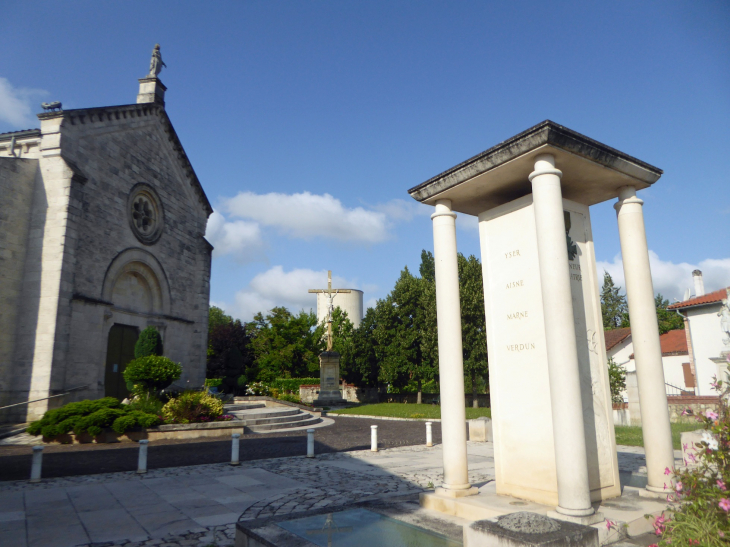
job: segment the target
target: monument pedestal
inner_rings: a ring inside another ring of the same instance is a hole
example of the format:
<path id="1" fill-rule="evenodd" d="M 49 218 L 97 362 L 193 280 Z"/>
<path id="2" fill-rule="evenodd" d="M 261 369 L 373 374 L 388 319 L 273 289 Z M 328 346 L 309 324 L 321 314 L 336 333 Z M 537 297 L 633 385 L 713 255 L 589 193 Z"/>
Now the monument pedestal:
<path id="1" fill-rule="evenodd" d="M 318 407 L 327 406 L 343 405 L 347 403 L 339 390 L 340 354 L 336 352 L 327 352 L 320 353 L 320 391 L 318 397 L 313 401 L 313 405 Z"/>

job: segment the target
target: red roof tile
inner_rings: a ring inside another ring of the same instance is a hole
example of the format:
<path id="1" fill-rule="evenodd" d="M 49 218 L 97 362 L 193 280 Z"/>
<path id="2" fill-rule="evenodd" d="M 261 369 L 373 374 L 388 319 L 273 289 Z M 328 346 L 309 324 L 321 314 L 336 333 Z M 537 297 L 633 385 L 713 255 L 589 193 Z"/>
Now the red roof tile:
<path id="1" fill-rule="evenodd" d="M 667 307 L 667 309 L 679 309 L 694 306 L 719 302 L 727 298 L 727 291 L 730 287 L 728 287 L 697 297 L 684 301 L 675 303 Z"/>
<path id="2" fill-rule="evenodd" d="M 688 353 L 686 334 L 684 329 L 675 329 L 677 330 L 672 330 L 660 336 L 660 341 L 662 353 L 663 356 L 670 355 L 687 355 Z"/>
<path id="3" fill-rule="evenodd" d="M 674 329 L 660 336 L 660 347 L 661 345 L 662 356 L 684 355 L 688 355 L 688 349 L 685 330 L 683 329 Z M 629 357 L 629 359 L 634 359 L 635 357 L 633 353 Z"/>
<path id="4" fill-rule="evenodd" d="M 631 329 L 627 327 L 628 328 L 623 328 L 608 330 L 604 331 L 604 334 L 606 346 L 606 350 L 609 350 L 620 343 L 628 337 L 631 333 Z"/>

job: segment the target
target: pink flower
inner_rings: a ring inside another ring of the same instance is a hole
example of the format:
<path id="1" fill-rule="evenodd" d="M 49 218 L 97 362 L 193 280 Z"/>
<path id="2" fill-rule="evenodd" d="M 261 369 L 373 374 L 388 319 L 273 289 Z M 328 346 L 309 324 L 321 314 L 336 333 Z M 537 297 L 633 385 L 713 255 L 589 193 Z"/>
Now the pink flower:
<path id="1" fill-rule="evenodd" d="M 724 532 L 720 531 L 718 531 L 719 537 L 724 538 L 725 536 Z"/>
<path id="2" fill-rule="evenodd" d="M 696 456 L 695 458 L 694 454 L 688 453 L 688 458 L 694 463 L 696 463 Z"/>
<path id="3" fill-rule="evenodd" d="M 710 419 L 711 420 L 715 420 L 718 418 L 718 414 L 710 410 L 707 410 L 705 414 L 706 418 Z"/>
<path id="4" fill-rule="evenodd" d="M 686 451 L 687 451 L 689 447 L 688 444 L 684 443 L 683 446 L 683 450 Z"/>
<path id="5" fill-rule="evenodd" d="M 671 468 L 666 467 L 664 473 L 666 475 L 671 475 L 672 473 L 673 472 L 669 469 Z"/>
<path id="6" fill-rule="evenodd" d="M 726 486 L 723 480 L 718 479 L 716 482 L 716 483 L 718 487 L 721 491 L 725 491 L 726 490 Z"/>
<path id="7" fill-rule="evenodd" d="M 683 487 L 682 483 L 681 481 L 676 483 L 675 490 L 677 492 L 681 492 Z"/>
<path id="8" fill-rule="evenodd" d="M 616 525 L 616 523 L 608 519 L 606 519 L 606 526 L 608 530 L 611 530 L 612 527 Z"/>
<path id="9" fill-rule="evenodd" d="M 726 512 L 730 512 L 730 499 L 724 498 L 722 498 L 718 504 L 721 509 Z"/>
<path id="10" fill-rule="evenodd" d="M 692 414 L 692 410 L 690 408 L 686 408 L 682 411 L 681 416 L 691 415 Z"/>

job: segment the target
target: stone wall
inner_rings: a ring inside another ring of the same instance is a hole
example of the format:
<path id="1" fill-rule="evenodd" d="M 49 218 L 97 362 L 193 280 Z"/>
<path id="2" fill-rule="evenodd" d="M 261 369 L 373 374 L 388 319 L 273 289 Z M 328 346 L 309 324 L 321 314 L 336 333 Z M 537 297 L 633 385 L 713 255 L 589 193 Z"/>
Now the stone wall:
<path id="1" fill-rule="evenodd" d="M 719 407 L 719 398 L 715 396 L 668 396 L 668 405 L 671 422 L 675 422 L 696 423 L 696 419 L 692 415 L 682 416 L 683 412 L 689 408 L 694 416 L 701 414 L 704 415 L 707 410 L 717 412 Z"/>
<path id="2" fill-rule="evenodd" d="M 39 176 L 38 161 L 30 159 L 0 158 L 0 353 L 0 407 L 11 403 L 12 366 L 19 309 L 22 303 L 21 294 L 32 203 L 34 188 Z"/>

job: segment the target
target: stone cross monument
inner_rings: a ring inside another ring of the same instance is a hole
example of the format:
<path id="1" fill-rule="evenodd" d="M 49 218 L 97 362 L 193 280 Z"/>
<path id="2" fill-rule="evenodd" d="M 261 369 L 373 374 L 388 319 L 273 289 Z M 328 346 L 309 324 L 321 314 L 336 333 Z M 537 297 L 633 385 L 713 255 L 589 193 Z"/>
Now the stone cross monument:
<path id="1" fill-rule="evenodd" d="M 330 269 L 328 272 L 328 290 L 316 289 L 309 289 L 309 293 L 326 293 L 328 307 L 327 322 L 327 350 L 320 355 L 320 390 L 318 398 L 313 401 L 314 406 L 328 406 L 347 403 L 346 402 L 339 390 L 340 354 L 333 351 L 333 333 L 332 326 L 334 305 L 333 303 L 335 296 L 339 293 L 350 293 L 351 291 L 347 289 L 332 289 L 332 273 Z"/>

